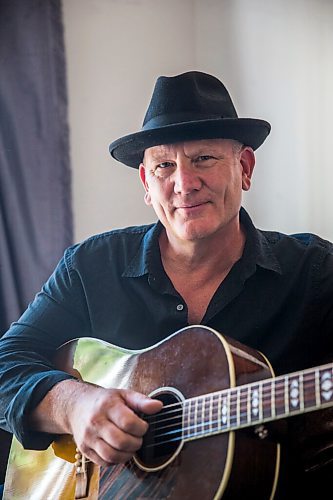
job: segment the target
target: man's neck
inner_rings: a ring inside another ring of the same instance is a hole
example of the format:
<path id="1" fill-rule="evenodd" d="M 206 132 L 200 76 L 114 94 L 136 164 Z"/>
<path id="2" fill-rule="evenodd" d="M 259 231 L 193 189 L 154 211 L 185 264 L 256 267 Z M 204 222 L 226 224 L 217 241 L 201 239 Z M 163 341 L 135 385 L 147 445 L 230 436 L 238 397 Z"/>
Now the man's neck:
<path id="1" fill-rule="evenodd" d="M 245 233 L 238 220 L 231 230 L 228 228 L 214 234 L 207 238 L 200 239 L 193 241 L 181 241 L 169 238 L 166 231 L 162 231 L 160 238 L 160 246 L 162 261 L 166 271 L 168 274 L 189 275 L 189 273 L 203 273 L 208 278 L 213 275 L 219 274 L 226 275 L 234 264 L 241 258 L 246 240 Z"/>

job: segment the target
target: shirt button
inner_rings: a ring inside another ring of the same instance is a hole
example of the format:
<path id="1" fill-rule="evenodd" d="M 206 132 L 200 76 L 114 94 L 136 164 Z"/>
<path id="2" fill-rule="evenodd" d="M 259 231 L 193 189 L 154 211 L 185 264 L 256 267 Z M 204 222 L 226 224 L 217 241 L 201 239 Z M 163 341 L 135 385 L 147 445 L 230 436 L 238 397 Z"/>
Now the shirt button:
<path id="1" fill-rule="evenodd" d="M 182 311 L 184 309 L 184 305 L 182 304 L 178 304 L 176 308 L 177 308 L 178 311 Z"/>

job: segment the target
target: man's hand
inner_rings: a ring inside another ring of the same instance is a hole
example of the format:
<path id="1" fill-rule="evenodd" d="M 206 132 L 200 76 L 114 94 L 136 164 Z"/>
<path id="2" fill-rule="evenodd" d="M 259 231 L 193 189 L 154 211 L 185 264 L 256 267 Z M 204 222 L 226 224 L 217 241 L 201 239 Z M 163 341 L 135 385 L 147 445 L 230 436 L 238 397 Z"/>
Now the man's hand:
<path id="1" fill-rule="evenodd" d="M 97 464 L 103 466 L 127 462 L 142 445 L 142 438 L 148 428 L 148 424 L 136 414 L 140 412 L 147 414 L 157 413 L 162 407 L 162 403 L 130 390 L 107 389 L 87 383 L 70 380 L 66 380 L 56 385 L 46 396 L 30 416 L 33 429 L 46 432 L 64 434 L 72 434 L 75 442 L 80 452 Z"/>
<path id="2" fill-rule="evenodd" d="M 96 463 L 103 466 L 128 461 L 142 445 L 142 438 L 148 428 L 148 424 L 136 415 L 139 411 L 150 415 L 161 409 L 163 403 L 151 399 L 137 392 L 126 390 L 106 389 L 89 385 L 83 399 L 79 398 L 74 405 L 70 420 L 70 424 L 75 443 L 82 453 Z"/>

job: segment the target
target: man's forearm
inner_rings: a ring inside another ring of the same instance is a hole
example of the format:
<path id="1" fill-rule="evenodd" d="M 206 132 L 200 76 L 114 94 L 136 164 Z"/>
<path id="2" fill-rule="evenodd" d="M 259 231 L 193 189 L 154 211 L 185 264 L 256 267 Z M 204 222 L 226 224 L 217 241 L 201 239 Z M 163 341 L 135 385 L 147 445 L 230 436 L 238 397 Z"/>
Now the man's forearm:
<path id="1" fill-rule="evenodd" d="M 29 420 L 29 424 L 33 430 L 54 434 L 72 434 L 72 430 L 69 418 L 74 402 L 79 398 L 84 397 L 85 388 L 86 384 L 77 380 L 70 379 L 62 381 L 55 385 L 46 395 L 30 415 Z"/>

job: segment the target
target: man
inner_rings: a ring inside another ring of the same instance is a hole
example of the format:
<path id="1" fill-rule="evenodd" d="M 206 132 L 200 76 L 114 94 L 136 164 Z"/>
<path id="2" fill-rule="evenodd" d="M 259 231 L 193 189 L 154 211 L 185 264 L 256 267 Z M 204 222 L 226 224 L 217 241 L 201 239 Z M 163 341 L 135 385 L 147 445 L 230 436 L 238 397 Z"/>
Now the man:
<path id="1" fill-rule="evenodd" d="M 18 322 L 14 324 L 1 341 L 0 374 L 2 427 L 16 434 L 25 447 L 39 449 L 47 447 L 57 434 L 72 434 L 80 451 L 97 464 L 105 466 L 126 461 L 139 449 L 148 426 L 138 413 L 153 414 L 161 409 L 161 403 L 133 391 L 101 388 L 77 381 L 74 377 L 54 369 L 51 362 L 55 349 L 66 341 L 81 336 L 92 336 L 131 349 L 138 349 L 155 344 L 186 325 L 203 324 L 263 352 L 272 363 L 277 375 L 316 365 L 332 359 L 333 245 L 313 235 L 290 236 L 256 230 L 247 214 L 241 207 L 241 194 L 250 188 L 255 161 L 254 151 L 263 143 L 270 131 L 270 125 L 262 120 L 238 117 L 226 88 L 213 76 L 194 71 L 171 77 L 159 77 L 141 131 L 121 138 L 111 144 L 110 152 L 113 157 L 131 167 L 137 168 L 145 190 L 145 202 L 153 207 L 160 221 L 155 225 L 119 230 L 96 236 L 67 250 L 54 273 Z M 309 418 L 291 419 L 281 439 L 285 441 L 283 464 L 288 473 L 283 473 L 279 487 L 281 496 L 293 498 L 293 482 L 298 485 L 298 494 L 312 492 L 329 474 L 329 463 L 333 460 L 332 438 L 329 434 L 329 419 L 309 437 L 300 430 L 311 427 Z M 317 475 L 313 472 L 304 473 L 304 469 L 317 469 Z"/>

